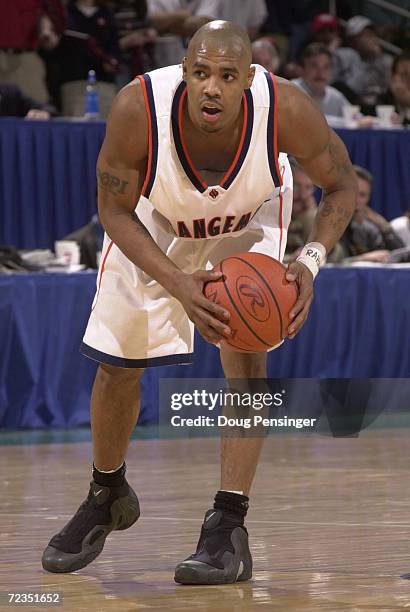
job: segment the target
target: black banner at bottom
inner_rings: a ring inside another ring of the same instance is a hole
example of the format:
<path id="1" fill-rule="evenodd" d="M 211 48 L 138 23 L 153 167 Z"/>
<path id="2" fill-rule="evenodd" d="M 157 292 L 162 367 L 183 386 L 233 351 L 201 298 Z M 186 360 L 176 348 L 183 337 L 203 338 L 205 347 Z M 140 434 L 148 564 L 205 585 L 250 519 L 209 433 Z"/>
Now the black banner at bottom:
<path id="1" fill-rule="evenodd" d="M 263 436 L 273 432 L 313 432 L 336 437 L 357 436 L 379 418 L 382 413 L 410 413 L 410 379 L 209 379 L 169 378 L 160 380 L 159 397 L 159 424 L 179 436 L 214 435 L 242 437 Z"/>

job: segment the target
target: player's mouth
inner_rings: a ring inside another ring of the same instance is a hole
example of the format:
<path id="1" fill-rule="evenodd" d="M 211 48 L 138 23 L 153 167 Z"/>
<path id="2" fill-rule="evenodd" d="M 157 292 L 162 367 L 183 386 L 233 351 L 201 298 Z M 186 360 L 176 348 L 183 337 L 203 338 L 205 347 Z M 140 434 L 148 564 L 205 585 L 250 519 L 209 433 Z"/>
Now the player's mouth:
<path id="1" fill-rule="evenodd" d="M 212 105 L 206 104 L 204 104 L 201 108 L 202 115 L 204 119 L 208 122 L 213 122 L 217 121 L 222 111 L 220 108 Z"/>

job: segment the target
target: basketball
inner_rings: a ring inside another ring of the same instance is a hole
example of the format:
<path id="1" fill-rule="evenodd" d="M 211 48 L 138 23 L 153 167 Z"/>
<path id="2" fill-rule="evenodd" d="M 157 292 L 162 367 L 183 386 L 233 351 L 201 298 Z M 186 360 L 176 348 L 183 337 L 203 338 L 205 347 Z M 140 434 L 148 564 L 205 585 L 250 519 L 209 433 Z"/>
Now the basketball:
<path id="1" fill-rule="evenodd" d="M 223 340 L 233 349 L 240 352 L 261 352 L 266 351 L 279 344 L 287 335 L 287 330 L 290 323 L 289 313 L 296 301 L 298 293 L 296 283 L 287 281 L 285 277 L 286 267 L 278 261 L 266 255 L 252 252 L 243 252 L 227 258 L 214 267 L 214 271 L 219 271 L 224 275 L 220 280 L 207 283 L 204 288 L 205 297 L 230 311 L 229 325 L 232 331 L 231 337 Z"/>

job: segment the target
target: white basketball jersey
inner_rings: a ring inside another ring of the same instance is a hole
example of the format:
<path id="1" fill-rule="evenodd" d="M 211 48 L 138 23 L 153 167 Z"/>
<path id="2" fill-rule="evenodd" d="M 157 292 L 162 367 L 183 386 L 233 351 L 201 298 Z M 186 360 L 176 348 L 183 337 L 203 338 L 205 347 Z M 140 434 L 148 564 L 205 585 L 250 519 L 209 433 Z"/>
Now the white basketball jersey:
<path id="1" fill-rule="evenodd" d="M 251 89 L 244 90 L 243 98 L 244 120 L 239 145 L 230 168 L 218 185 L 207 185 L 190 159 L 185 143 L 182 127 L 182 106 L 187 93 L 187 84 L 182 78 L 182 66 L 170 66 L 150 72 L 139 77 L 143 90 L 148 117 L 149 137 L 149 154 L 147 171 L 142 192 L 165 222 L 172 226 L 172 233 L 181 238 L 195 239 L 216 238 L 233 233 L 242 232 L 263 203 L 271 202 L 272 215 L 277 221 L 277 227 L 282 230 L 283 222 L 282 200 L 280 196 L 280 187 L 284 168 L 279 164 L 277 146 L 277 101 L 275 77 L 258 65 Z"/>

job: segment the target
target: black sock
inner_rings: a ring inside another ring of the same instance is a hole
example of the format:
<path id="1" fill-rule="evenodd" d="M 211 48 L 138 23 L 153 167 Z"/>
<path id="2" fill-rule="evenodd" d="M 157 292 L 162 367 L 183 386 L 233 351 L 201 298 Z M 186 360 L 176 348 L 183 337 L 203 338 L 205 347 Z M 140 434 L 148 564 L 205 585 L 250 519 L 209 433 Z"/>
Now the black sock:
<path id="1" fill-rule="evenodd" d="M 249 497 L 236 493 L 219 490 L 216 494 L 214 500 L 214 509 L 220 510 L 243 520 L 247 513 L 248 507 Z"/>
<path id="2" fill-rule="evenodd" d="M 125 461 L 120 468 L 114 472 L 110 473 L 106 473 L 99 471 L 93 463 L 93 472 L 92 470 L 93 479 L 96 483 L 102 486 L 111 487 L 118 487 L 123 485 L 125 478 L 126 466 Z"/>

